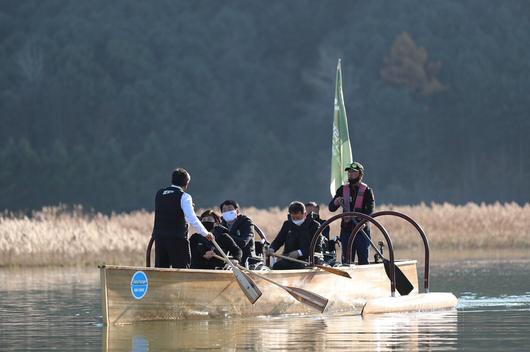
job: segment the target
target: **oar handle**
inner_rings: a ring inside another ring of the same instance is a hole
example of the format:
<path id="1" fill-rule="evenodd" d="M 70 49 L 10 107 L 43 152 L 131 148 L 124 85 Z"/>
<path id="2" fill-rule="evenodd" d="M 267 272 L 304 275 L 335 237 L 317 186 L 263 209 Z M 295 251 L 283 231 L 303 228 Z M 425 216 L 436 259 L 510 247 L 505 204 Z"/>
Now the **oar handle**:
<path id="1" fill-rule="evenodd" d="M 371 247 L 373 248 L 382 259 L 383 261 L 386 260 L 388 261 L 383 255 L 373 242 L 369 236 L 362 230 L 360 230 L 360 234 L 361 232 L 369 242 Z"/>
<path id="2" fill-rule="evenodd" d="M 377 253 L 381 258 L 385 259 L 380 251 L 372 241 L 370 237 L 361 229 L 359 232 L 362 233 L 369 242 L 371 246 Z"/>
<path id="3" fill-rule="evenodd" d="M 297 259 L 282 255 L 274 253 L 268 255 L 272 256 L 287 260 L 294 262 L 300 263 L 301 264 L 310 265 L 310 263 L 308 262 Z"/>
<path id="4" fill-rule="evenodd" d="M 226 261 L 224 257 L 223 259 L 223 257 L 216 254 L 212 254 L 214 255 L 211 257 L 218 259 L 222 261 Z"/>
<path id="5" fill-rule="evenodd" d="M 280 284 L 266 277 L 248 269 L 244 267 L 239 264 L 235 265 L 240 269 L 250 273 L 264 280 L 281 287 L 283 288 L 283 285 Z M 226 261 L 226 259 L 222 259 L 224 258 L 215 254 L 214 253 L 213 257 L 220 260 Z"/>
<path id="6" fill-rule="evenodd" d="M 216 254 L 213 254 L 212 257 L 222 261 L 224 262 L 228 261 L 231 262 L 231 260 L 229 258 L 227 259 L 223 257 Z M 241 268 L 242 267 L 238 264 L 234 264 L 235 265 Z M 233 264 L 233 262 L 231 263 Z"/>
<path id="7" fill-rule="evenodd" d="M 212 239 L 211 241 L 219 252 L 221 253 L 224 258 L 225 261 L 233 268 L 235 268 L 235 266 L 232 262 L 220 247 L 215 240 L 216 239 Z M 213 255 L 217 257 L 219 257 L 215 255 L 215 254 Z"/>
<path id="8" fill-rule="evenodd" d="M 225 262 L 227 262 L 236 266 L 241 269 L 245 269 L 246 271 L 246 268 L 238 264 L 234 264 L 229 258 L 223 257 L 216 254 L 213 254 L 212 257 L 222 261 Z"/>

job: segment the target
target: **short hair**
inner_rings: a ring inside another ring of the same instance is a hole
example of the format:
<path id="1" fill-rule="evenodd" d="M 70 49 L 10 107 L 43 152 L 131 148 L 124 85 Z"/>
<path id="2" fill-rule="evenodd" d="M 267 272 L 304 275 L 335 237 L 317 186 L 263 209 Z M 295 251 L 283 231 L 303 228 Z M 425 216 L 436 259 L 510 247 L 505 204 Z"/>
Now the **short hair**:
<path id="1" fill-rule="evenodd" d="M 305 207 L 303 203 L 298 201 L 293 201 L 295 202 L 290 203 L 288 210 L 290 214 L 299 213 L 304 213 L 305 211 Z"/>
<path id="2" fill-rule="evenodd" d="M 225 201 L 221 203 L 219 207 L 222 212 L 223 206 L 233 205 L 234 209 L 238 209 L 239 208 L 239 204 L 234 200 L 225 200 Z"/>
<path id="3" fill-rule="evenodd" d="M 181 168 L 178 168 L 173 171 L 172 176 L 172 184 L 182 187 L 187 185 L 191 178 L 189 174 L 185 169 Z"/>
<path id="4" fill-rule="evenodd" d="M 311 206 L 316 208 L 319 209 L 319 205 L 315 202 L 311 201 L 309 203 L 308 201 L 305 205 L 305 207 Z"/>
<path id="5" fill-rule="evenodd" d="M 208 217 L 213 217 L 215 221 L 215 223 L 219 224 L 221 223 L 221 219 L 219 215 L 214 211 L 212 209 L 208 209 L 201 214 L 199 218 L 200 218 L 201 222 L 203 218 Z"/>

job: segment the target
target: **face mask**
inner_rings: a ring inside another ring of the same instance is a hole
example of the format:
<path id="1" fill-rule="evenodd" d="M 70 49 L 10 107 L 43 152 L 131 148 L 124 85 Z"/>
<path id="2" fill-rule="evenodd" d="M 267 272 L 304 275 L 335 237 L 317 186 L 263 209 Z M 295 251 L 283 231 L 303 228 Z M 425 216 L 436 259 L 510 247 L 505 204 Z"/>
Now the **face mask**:
<path id="1" fill-rule="evenodd" d="M 305 220 L 306 219 L 296 220 L 293 219 L 292 221 L 295 225 L 300 226 Z"/>
<path id="2" fill-rule="evenodd" d="M 228 211 L 223 213 L 222 216 L 225 221 L 229 222 L 233 221 L 237 218 L 237 214 L 236 210 L 231 210 L 233 211 Z"/>
<path id="3" fill-rule="evenodd" d="M 203 224 L 207 231 L 211 231 L 214 227 L 215 223 L 213 222 L 203 222 Z"/>

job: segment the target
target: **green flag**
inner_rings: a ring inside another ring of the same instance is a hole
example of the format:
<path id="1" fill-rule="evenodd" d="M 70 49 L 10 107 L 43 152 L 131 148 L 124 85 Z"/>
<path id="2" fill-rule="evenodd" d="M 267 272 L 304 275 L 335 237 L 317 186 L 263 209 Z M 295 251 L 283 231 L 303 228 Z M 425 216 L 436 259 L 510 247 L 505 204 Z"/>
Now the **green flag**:
<path id="1" fill-rule="evenodd" d="M 331 180 L 330 189 L 332 196 L 334 196 L 336 191 L 341 185 L 347 181 L 347 177 L 344 170 L 347 165 L 353 163 L 352 154 L 349 136 L 347 118 L 342 88 L 341 60 L 339 58 L 337 67 L 334 106 L 333 123 L 332 146 Z"/>

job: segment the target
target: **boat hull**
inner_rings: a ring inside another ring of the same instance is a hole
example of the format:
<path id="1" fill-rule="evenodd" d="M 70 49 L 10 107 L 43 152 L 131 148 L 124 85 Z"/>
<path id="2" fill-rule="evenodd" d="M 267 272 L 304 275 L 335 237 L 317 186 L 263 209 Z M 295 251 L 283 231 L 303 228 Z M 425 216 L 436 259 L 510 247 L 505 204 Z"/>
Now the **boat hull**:
<path id="1" fill-rule="evenodd" d="M 138 321 L 194 319 L 200 319 L 291 314 L 320 314 L 319 312 L 297 301 L 284 290 L 261 279 L 251 275 L 263 294 L 255 304 L 251 304 L 241 290 L 231 271 L 187 269 L 171 269 L 117 266 L 100 266 L 103 320 L 105 324 L 126 324 Z M 372 264 L 363 266 L 353 266 L 341 268 L 349 273 L 353 279 L 346 278 L 317 269 L 258 272 L 285 286 L 300 287 L 330 299 L 324 314 L 345 314 L 360 315 L 366 302 L 370 299 L 390 296 L 390 282 L 386 275 L 382 264 Z M 413 295 L 418 293 L 416 261 L 403 261 L 396 263 L 414 286 Z M 139 284 L 133 278 L 137 272 L 142 272 L 147 281 Z"/>

